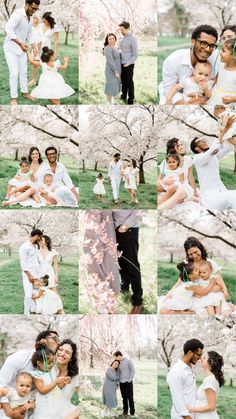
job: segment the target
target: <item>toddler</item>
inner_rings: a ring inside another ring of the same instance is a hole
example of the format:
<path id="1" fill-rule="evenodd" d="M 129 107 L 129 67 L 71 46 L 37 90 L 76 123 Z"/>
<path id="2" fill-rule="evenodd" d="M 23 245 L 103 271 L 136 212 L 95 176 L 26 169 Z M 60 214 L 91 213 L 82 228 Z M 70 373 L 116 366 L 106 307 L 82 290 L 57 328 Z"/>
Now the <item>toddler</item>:
<path id="1" fill-rule="evenodd" d="M 106 192 L 104 185 L 104 179 L 102 173 L 99 173 L 96 179 L 96 183 L 93 189 L 93 191 L 96 195 L 97 199 L 101 201 L 103 200 L 103 196 L 107 193 Z"/>
<path id="2" fill-rule="evenodd" d="M 43 183 L 38 189 L 38 190 L 40 194 L 44 194 L 43 196 L 46 201 L 47 205 L 51 205 L 52 204 L 51 202 L 47 197 L 50 197 L 57 201 L 55 195 L 56 188 L 53 182 L 53 175 L 49 173 L 44 175 Z M 46 197 L 45 196 L 46 193 Z"/>

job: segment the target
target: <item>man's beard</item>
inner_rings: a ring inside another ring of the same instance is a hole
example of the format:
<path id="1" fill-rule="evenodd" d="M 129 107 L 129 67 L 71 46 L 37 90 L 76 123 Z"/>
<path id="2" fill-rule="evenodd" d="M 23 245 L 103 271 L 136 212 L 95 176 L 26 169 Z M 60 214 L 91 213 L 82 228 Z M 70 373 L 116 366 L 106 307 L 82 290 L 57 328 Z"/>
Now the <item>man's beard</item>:
<path id="1" fill-rule="evenodd" d="M 200 59 L 196 54 L 195 51 L 196 49 L 194 45 L 192 48 L 192 49 L 194 57 L 196 58 L 198 62 L 203 63 L 205 63 L 208 59 L 210 57 L 208 57 L 204 60 Z"/>
<path id="2" fill-rule="evenodd" d="M 201 151 L 205 152 L 209 150 L 209 147 L 203 150 Z"/>

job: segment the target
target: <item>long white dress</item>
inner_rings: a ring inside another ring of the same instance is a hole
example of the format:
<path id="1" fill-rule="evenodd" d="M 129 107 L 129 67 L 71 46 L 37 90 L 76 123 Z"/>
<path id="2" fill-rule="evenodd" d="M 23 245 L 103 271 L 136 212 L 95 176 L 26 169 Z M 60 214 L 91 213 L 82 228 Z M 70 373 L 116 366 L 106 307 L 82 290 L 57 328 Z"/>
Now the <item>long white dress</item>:
<path id="1" fill-rule="evenodd" d="M 137 174 L 139 171 L 140 170 L 136 167 L 131 170 L 129 168 L 125 170 L 126 179 L 124 187 L 127 189 L 137 190 L 137 183 L 136 178 Z"/>
<path id="2" fill-rule="evenodd" d="M 53 419 L 58 418 L 57 412 L 58 408 L 61 398 L 61 389 L 57 386 L 47 394 L 41 394 L 38 392 L 36 392 L 36 407 L 33 415 L 33 419 Z M 39 371 L 32 372 L 33 376 L 42 380 L 45 386 L 51 383 L 56 379 L 57 375 L 57 369 L 53 368 L 50 372 L 43 373 Z"/>
<path id="3" fill-rule="evenodd" d="M 218 396 L 220 387 L 218 382 L 213 374 L 211 374 L 204 379 L 203 382 L 199 388 L 197 392 L 197 401 L 196 405 L 199 406 L 204 406 L 208 404 L 208 403 L 205 391 L 207 389 L 212 389 L 216 394 L 216 399 Z M 196 413 L 196 419 L 220 419 L 218 415 L 216 409 L 215 411 L 202 413 Z"/>
<path id="4" fill-rule="evenodd" d="M 42 44 L 42 48 L 46 46 L 50 49 L 52 46 L 52 40 L 54 36 L 54 34 L 59 32 L 60 30 L 59 26 L 55 25 L 54 28 L 49 28 L 45 31 L 42 29 L 44 29 L 44 25 L 42 22 L 39 26 L 39 34 L 40 40 Z"/>
<path id="5" fill-rule="evenodd" d="M 42 277 L 45 275 L 49 275 L 49 282 L 48 287 L 51 288 L 55 286 L 56 286 L 55 279 L 55 273 L 53 267 L 53 260 L 56 255 L 57 257 L 57 253 L 56 250 L 52 249 L 45 258 L 44 258 L 39 250 L 39 265 L 40 263 L 39 270 L 39 276 Z"/>
<path id="6" fill-rule="evenodd" d="M 63 419 L 68 415 L 72 413 L 73 413 L 76 408 L 76 406 L 75 405 L 71 403 L 71 400 L 73 395 L 79 387 L 79 376 L 77 375 L 72 378 L 71 383 L 66 385 L 63 389 L 61 389 L 60 401 L 59 401 L 57 414 L 55 417 L 58 419 Z"/>

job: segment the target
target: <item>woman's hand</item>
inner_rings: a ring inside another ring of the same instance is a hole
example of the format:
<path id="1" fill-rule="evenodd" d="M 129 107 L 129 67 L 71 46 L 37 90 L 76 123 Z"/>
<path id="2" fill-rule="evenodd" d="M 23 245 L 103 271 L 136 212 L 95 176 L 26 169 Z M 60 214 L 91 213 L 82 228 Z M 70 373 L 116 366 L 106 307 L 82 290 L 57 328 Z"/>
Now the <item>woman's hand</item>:
<path id="1" fill-rule="evenodd" d="M 120 78 L 120 74 L 117 72 L 115 72 L 115 77 L 119 79 Z"/>
<path id="2" fill-rule="evenodd" d="M 223 103 L 226 104 L 230 104 L 235 102 L 236 101 L 236 97 L 234 96 L 223 96 L 222 99 Z"/>

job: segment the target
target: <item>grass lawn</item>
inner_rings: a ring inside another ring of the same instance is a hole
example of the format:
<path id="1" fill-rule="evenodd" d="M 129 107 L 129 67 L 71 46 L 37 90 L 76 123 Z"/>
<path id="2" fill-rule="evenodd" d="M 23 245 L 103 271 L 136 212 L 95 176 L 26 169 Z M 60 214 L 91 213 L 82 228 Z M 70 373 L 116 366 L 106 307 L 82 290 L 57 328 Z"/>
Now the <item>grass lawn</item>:
<path id="1" fill-rule="evenodd" d="M 68 67 L 66 71 L 62 71 L 60 72 L 65 80 L 65 82 L 71 86 L 75 91 L 73 95 L 67 98 L 61 100 L 61 104 L 67 104 L 69 105 L 78 104 L 78 43 L 76 37 L 72 38 L 72 35 L 70 35 L 69 40 L 69 45 L 64 45 L 64 33 L 60 33 L 59 36 L 58 58 L 63 64 L 64 57 L 68 55 L 70 59 Z M 10 100 L 9 78 L 9 74 L 7 65 L 3 49 L 3 45 L 5 36 L 2 34 L 0 34 L 0 58 L 2 65 L 1 64 L 0 85 L 0 104 L 9 104 Z M 39 99 L 33 102 L 22 97 L 19 92 L 19 97 L 18 104 L 31 105 L 33 104 L 38 105 L 48 105 L 50 101 L 46 100 Z M 28 64 L 28 80 L 30 82 L 32 73 L 32 68 L 31 64 Z M 41 72 L 39 68 L 38 73 L 38 79 Z"/>
<path id="2" fill-rule="evenodd" d="M 233 154 L 229 154 L 223 158 L 220 162 L 220 176 L 222 181 L 225 185 L 227 189 L 235 189 L 236 175 L 233 171 L 234 167 L 234 158 Z M 165 157 L 165 153 L 161 152 L 158 152 L 157 160 L 158 164 L 159 165 Z M 198 184 L 197 174 L 196 173 L 195 167 L 193 164 L 193 172 L 195 179 L 196 183 Z M 193 155 L 190 156 L 193 157 Z"/>
<path id="3" fill-rule="evenodd" d="M 156 87 L 157 83 L 157 68 L 156 37 L 148 37 L 139 41 L 139 56 L 135 66 L 134 73 L 135 95 L 135 102 L 140 104 L 157 103 L 157 91 Z M 80 74 L 79 91 L 79 102 L 82 104 L 106 104 L 106 97 L 104 92 L 105 82 L 105 59 L 102 53 L 103 44 L 103 40 L 97 40 L 95 44 L 94 55 L 94 63 L 96 63 L 93 73 L 88 78 L 88 74 L 83 69 L 84 77 Z M 121 101 L 117 100 L 118 105 L 124 103 Z"/>
<path id="4" fill-rule="evenodd" d="M 191 42 L 189 38 L 185 38 L 181 39 L 182 38 L 164 37 L 158 37 L 158 55 L 157 53 L 158 59 L 158 83 L 160 83 L 162 79 L 162 70 L 163 62 L 170 54 L 178 49 L 187 48 L 189 47 Z"/>
<path id="5" fill-rule="evenodd" d="M 9 180 L 14 177 L 19 167 L 19 161 L 15 161 L 11 159 L 5 158 L 0 158 L 0 179 L 1 183 L 0 196 L 0 206 L 5 197 L 7 189 L 7 185 Z M 60 162 L 64 164 L 67 169 L 70 176 L 75 186 L 78 186 L 78 170 L 75 163 L 73 161 L 69 156 L 60 156 Z M 6 207 L 8 209 L 15 209 L 24 208 L 19 204 L 14 205 Z M 52 208 L 50 206 L 50 211 Z M 23 207 L 26 208 L 28 207 Z"/>
<path id="6" fill-rule="evenodd" d="M 156 374 L 156 363 L 152 360 L 141 360 L 140 362 L 134 361 L 136 373 L 134 384 L 134 396 L 136 412 L 134 418 L 145 419 L 156 419 L 156 395 L 157 391 Z M 91 380 L 92 388 L 86 395 L 81 389 L 80 404 L 80 419 L 94 419 L 99 417 L 102 409 L 102 387 L 104 374 L 104 370 L 98 369 L 92 370 L 83 371 L 80 377 L 81 384 L 83 387 L 83 380 Z M 118 404 L 118 410 L 113 410 L 122 418 L 122 402 L 119 388 L 117 392 Z"/>
<path id="7" fill-rule="evenodd" d="M 1 297 L 0 314 L 23 314 L 23 302 L 24 296 L 22 283 L 22 279 L 18 254 L 13 252 L 11 259 L 5 254 L 1 254 L 0 263 L 0 293 Z M 59 262 L 59 286 L 58 291 L 62 299 L 64 309 L 66 314 L 74 314 L 78 313 L 78 260 L 76 255 L 71 257 L 64 257 L 63 262 Z"/>
<path id="8" fill-rule="evenodd" d="M 128 209 L 131 207 L 130 200 L 128 192 L 124 187 L 124 183 L 121 181 L 120 192 L 120 204 L 114 206 L 112 199 L 112 190 L 111 186 L 108 181 L 107 169 L 100 169 L 97 171 L 87 169 L 84 173 L 81 169 L 79 172 L 80 198 L 80 208 L 85 209 L 89 208 L 98 209 L 113 208 Z M 138 187 L 137 194 L 139 203 L 133 206 L 143 209 L 156 209 L 156 187 L 157 171 L 154 167 L 150 172 L 145 173 L 146 184 L 140 184 Z M 96 182 L 96 176 L 101 172 L 105 180 L 104 184 L 106 191 L 106 196 L 103 202 L 99 201 L 96 196 L 93 192 L 93 188 Z"/>
<path id="9" fill-rule="evenodd" d="M 218 414 L 221 419 L 235 419 L 236 415 L 235 396 L 235 387 L 229 387 L 229 379 L 226 380 L 226 385 L 220 389 L 219 397 L 217 401 L 217 410 Z M 171 399 L 169 390 L 166 381 L 166 376 L 164 372 L 160 370 L 158 377 L 158 396 L 157 419 L 165 419 L 170 418 L 171 406 Z M 202 381 L 198 379 L 197 382 L 197 387 L 199 387 Z"/>
<path id="10" fill-rule="evenodd" d="M 158 261 L 158 295 L 165 295 L 170 288 L 174 285 L 178 278 L 179 271 L 176 267 L 176 263 L 171 264 L 167 262 Z M 222 276 L 227 287 L 230 296 L 229 300 L 236 305 L 235 281 L 235 275 L 236 263 L 226 263 L 222 260 L 220 260 L 213 258 L 219 265 L 223 267 L 222 272 Z"/>

